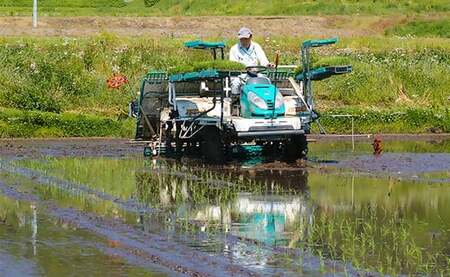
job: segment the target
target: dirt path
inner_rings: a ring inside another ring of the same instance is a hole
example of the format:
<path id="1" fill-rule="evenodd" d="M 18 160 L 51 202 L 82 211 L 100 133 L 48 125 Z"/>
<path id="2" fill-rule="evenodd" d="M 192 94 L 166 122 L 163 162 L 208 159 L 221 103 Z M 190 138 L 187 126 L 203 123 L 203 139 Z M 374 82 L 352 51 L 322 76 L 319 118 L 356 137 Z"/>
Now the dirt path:
<path id="1" fill-rule="evenodd" d="M 284 17 L 226 17 L 213 16 L 209 17 L 39 17 L 39 28 L 32 30 L 31 25 L 31 17 L 0 17 L 0 36 L 87 36 L 104 32 L 112 32 L 120 35 L 143 36 L 162 36 L 179 37 L 184 36 L 229 38 L 234 36 L 238 29 L 244 25 L 253 29 L 255 34 L 266 37 L 283 35 L 296 36 L 338 36 L 347 37 L 380 34 L 387 28 L 392 26 L 402 20 L 402 17 L 358 16 L 306 16 Z"/>

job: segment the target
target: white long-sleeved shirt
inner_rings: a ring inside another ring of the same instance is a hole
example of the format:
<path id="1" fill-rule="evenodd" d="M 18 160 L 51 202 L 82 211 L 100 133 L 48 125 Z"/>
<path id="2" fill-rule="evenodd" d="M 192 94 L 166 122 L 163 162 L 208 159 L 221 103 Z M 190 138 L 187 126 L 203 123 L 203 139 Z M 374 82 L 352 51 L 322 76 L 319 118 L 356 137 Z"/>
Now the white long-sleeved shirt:
<path id="1" fill-rule="evenodd" d="M 259 65 L 266 66 L 270 63 L 269 62 L 261 46 L 257 43 L 252 41 L 248 49 L 241 47 L 239 43 L 231 47 L 229 55 L 229 60 L 239 62 L 247 66 L 255 66 Z"/>

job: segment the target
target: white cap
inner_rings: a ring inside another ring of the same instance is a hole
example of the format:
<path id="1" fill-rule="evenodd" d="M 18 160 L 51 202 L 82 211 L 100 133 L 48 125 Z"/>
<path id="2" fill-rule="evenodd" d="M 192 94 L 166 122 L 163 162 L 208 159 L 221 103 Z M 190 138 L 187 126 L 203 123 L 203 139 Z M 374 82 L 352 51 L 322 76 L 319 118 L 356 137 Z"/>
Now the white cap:
<path id="1" fill-rule="evenodd" d="M 239 30 L 238 35 L 239 39 L 244 38 L 250 38 L 251 35 L 252 37 L 252 33 L 250 29 L 246 27 L 243 27 Z"/>

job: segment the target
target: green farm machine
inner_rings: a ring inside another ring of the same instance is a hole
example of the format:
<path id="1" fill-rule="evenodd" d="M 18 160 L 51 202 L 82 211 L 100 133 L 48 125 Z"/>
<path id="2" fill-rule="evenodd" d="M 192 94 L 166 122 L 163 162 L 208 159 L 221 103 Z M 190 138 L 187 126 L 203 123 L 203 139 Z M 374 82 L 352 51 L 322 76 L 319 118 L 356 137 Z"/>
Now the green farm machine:
<path id="1" fill-rule="evenodd" d="M 312 82 L 325 79 L 332 76 L 352 72 L 352 67 L 348 65 L 312 68 L 311 53 L 312 48 L 335 44 L 337 39 L 305 40 L 301 45 L 302 72 L 295 73 L 295 66 L 278 66 L 274 69 L 259 66 L 249 67 L 242 71 L 211 68 L 195 71 L 172 74 L 154 71 L 147 74 L 142 82 L 137 120 L 136 139 L 149 141 L 145 151 L 148 155 L 157 155 L 164 154 L 179 157 L 184 154 L 199 154 L 212 163 L 219 163 L 224 161 L 229 154 L 237 153 L 245 147 L 253 146 L 262 149 L 262 154 L 275 153 L 281 154 L 282 158 L 288 161 L 306 158 L 308 150 L 306 135 L 310 133 L 312 123 L 318 120 L 319 115 L 315 110 Z M 224 59 L 224 43 L 211 43 L 200 41 L 191 41 L 184 45 L 189 48 L 210 51 L 214 59 Z M 242 78 L 243 74 L 247 76 L 238 94 L 232 94 L 230 85 L 233 78 Z"/>

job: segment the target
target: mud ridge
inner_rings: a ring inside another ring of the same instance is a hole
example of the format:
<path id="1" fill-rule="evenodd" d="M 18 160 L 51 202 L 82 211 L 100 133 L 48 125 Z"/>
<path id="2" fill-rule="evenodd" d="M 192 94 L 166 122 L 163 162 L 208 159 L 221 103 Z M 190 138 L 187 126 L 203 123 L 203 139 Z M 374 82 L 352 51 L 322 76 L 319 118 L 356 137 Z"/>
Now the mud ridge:
<path id="1" fill-rule="evenodd" d="M 84 193 L 85 194 L 94 196 L 99 199 L 106 201 L 110 201 L 114 203 L 119 205 L 123 210 L 131 212 L 138 212 L 151 213 L 158 212 L 158 210 L 136 202 L 131 199 L 127 201 L 121 199 L 121 198 L 113 196 L 104 192 L 98 191 L 91 188 L 85 185 L 68 181 L 55 177 L 44 175 L 37 171 L 26 168 L 19 167 L 15 167 L 7 164 L 3 164 L 0 169 L 7 172 L 20 175 L 41 184 L 54 186 L 72 194 Z"/>

